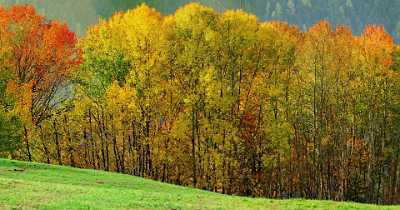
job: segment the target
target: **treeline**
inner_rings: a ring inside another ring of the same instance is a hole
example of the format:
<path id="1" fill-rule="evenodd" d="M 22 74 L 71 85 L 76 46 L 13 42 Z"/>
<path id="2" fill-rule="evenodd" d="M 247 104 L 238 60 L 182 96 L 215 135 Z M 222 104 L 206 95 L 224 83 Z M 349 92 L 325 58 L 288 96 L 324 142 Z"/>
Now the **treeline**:
<path id="1" fill-rule="evenodd" d="M 230 9 L 243 9 L 248 12 L 252 13 L 262 20 L 280 20 L 297 25 L 304 31 L 321 19 L 325 19 L 330 21 L 332 25 L 343 24 L 350 26 L 352 30 L 355 34 L 360 34 L 363 30 L 366 24 L 381 24 L 399 43 L 400 39 L 398 35 L 400 28 L 400 16 L 398 12 L 400 8 L 400 1 L 392 0 L 284 0 L 197 0 L 195 1 L 215 8 L 220 11 L 224 11 Z M 49 18 L 54 18 L 68 22 L 69 26 L 80 36 L 84 35 L 87 26 L 97 23 L 98 17 L 108 18 L 114 13 L 118 11 L 125 11 L 142 3 L 145 3 L 155 8 L 163 14 L 172 14 L 179 7 L 187 3 L 193 2 L 193 0 L 83 0 L 78 3 L 74 1 L 30 0 L 0 0 L 0 5 L 7 6 L 18 4 L 32 4 L 38 9 L 39 13 Z"/>
<path id="2" fill-rule="evenodd" d="M 241 11 L 228 11 L 222 14 L 198 4 L 188 4 L 169 16 L 163 16 L 155 10 L 143 5 L 124 13 L 119 13 L 89 29 L 87 35 L 78 42 L 72 33 L 56 22 L 47 23 L 29 7 L 16 6 L 8 10 L 0 10 L 2 57 L 1 76 L 2 115 L 6 122 L 0 129 L 3 154 L 15 158 L 125 173 L 182 185 L 188 185 L 221 193 L 282 198 L 297 197 L 381 203 L 400 203 L 400 121 L 399 86 L 400 50 L 381 26 L 368 26 L 360 36 L 354 36 L 346 26 L 331 27 L 327 21 L 321 21 L 305 32 L 283 22 L 261 22 L 254 16 Z M 31 11 L 28 16 L 18 12 L 25 10 Z"/>

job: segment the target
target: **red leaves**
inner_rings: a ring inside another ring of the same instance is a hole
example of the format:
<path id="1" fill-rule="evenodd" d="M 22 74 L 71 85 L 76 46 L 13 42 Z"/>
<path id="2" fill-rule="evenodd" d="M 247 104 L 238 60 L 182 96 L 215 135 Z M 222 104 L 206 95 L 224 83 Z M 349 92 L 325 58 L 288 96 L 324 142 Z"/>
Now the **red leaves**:
<path id="1" fill-rule="evenodd" d="M 393 39 L 390 34 L 386 33 L 383 26 L 372 25 L 365 28 L 361 38 L 365 46 L 365 55 L 372 57 L 376 60 L 380 62 L 386 67 L 392 65 L 392 54 L 394 46 Z"/>
<path id="2" fill-rule="evenodd" d="M 309 33 L 313 34 L 319 36 L 317 35 L 323 36 L 330 35 L 332 33 L 332 29 L 330 24 L 329 22 L 325 20 L 321 20 L 309 29 Z"/>
<path id="3" fill-rule="evenodd" d="M 50 74 L 63 75 L 73 67 L 80 63 L 80 53 L 75 47 L 77 39 L 74 33 L 69 30 L 67 26 L 56 21 L 51 21 L 50 23 L 46 23 L 44 18 L 36 13 L 35 9 L 31 6 L 27 5 L 19 6 L 12 6 L 8 11 L 0 9 L 0 23 L 12 37 L 9 41 L 13 49 L 14 54 L 12 58 L 15 70 L 27 72 L 15 72 L 21 82 L 27 82 L 32 79 L 39 80 L 33 83 L 38 83 Z"/>
<path id="4" fill-rule="evenodd" d="M 8 23 L 9 19 L 9 17 L 6 10 L 2 7 L 0 5 L 0 26 L 3 26 Z"/>
<path id="5" fill-rule="evenodd" d="M 35 10 L 33 6 L 31 5 L 17 5 L 19 6 L 14 6 L 10 8 L 9 13 L 9 17 L 10 15 L 11 19 L 17 22 L 19 21 L 24 22 L 28 19 L 32 18 L 36 19 L 38 18 L 43 19 L 43 17 L 37 15 Z"/>
<path id="6" fill-rule="evenodd" d="M 38 15 L 33 7 L 28 5 L 19 5 L 11 7 L 8 11 L 0 8 L 0 33 L 8 34 L 8 36 L 2 36 L 1 39 L 8 39 L 0 41 L 6 43 L 11 53 L 7 62 L 11 64 L 10 73 L 14 75 L 16 83 L 22 86 L 29 83 L 32 84 L 32 115 L 39 113 L 43 115 L 42 110 L 48 110 L 49 102 L 54 96 L 56 91 L 61 88 L 70 72 L 81 63 L 81 54 L 79 49 L 75 46 L 77 42 L 77 38 L 73 32 L 69 30 L 67 25 L 54 21 L 47 22 L 44 17 Z M 35 116 L 32 117 L 37 120 Z"/>
<path id="7" fill-rule="evenodd" d="M 49 24 L 48 24 L 45 30 L 43 30 L 43 37 L 44 43 L 46 43 L 43 47 L 43 53 L 44 57 L 43 63 L 47 63 L 53 60 L 58 61 L 67 67 L 76 65 L 80 63 L 80 53 L 75 47 L 77 40 L 76 36 L 73 32 L 69 31 L 68 27 L 64 24 L 62 24 L 57 21 L 53 21 Z"/>
<path id="8" fill-rule="evenodd" d="M 370 40 L 371 41 L 380 42 L 384 43 L 389 44 L 393 43 L 393 38 L 387 33 L 386 32 L 383 26 L 369 25 L 371 26 L 368 26 L 364 29 L 363 36 Z"/>

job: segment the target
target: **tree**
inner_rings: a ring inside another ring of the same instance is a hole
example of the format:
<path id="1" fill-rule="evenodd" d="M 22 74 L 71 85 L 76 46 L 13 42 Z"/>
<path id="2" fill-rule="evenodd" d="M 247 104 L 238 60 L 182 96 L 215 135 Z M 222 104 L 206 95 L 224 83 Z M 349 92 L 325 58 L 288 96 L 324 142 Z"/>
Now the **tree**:
<path id="1" fill-rule="evenodd" d="M 28 5 L 22 6 L 13 6 L 8 10 L 1 9 L 1 22 L 2 44 L 7 53 L 3 61 L 2 71 L 8 76 L 6 94 L 15 100 L 15 107 L 13 111 L 20 116 L 24 126 L 24 141 L 26 145 L 26 151 L 28 159 L 32 161 L 32 155 L 30 150 L 29 135 L 34 128 L 51 115 L 51 110 L 67 97 L 68 91 L 66 80 L 68 76 L 74 68 L 80 64 L 80 52 L 75 46 L 77 39 L 74 33 L 70 31 L 67 26 L 56 21 L 46 22 L 43 16 L 38 15 L 33 7 Z"/>
<path id="2" fill-rule="evenodd" d="M 5 113 L 0 113 L 0 121 L 2 122 L 0 126 L 0 155 L 5 154 L 7 154 L 5 152 L 11 153 L 11 157 L 15 157 L 14 153 L 18 147 L 21 141 L 22 133 L 21 126 L 21 122 L 18 118 L 17 116 L 13 116 L 9 117 L 4 114 Z"/>
<path id="3" fill-rule="evenodd" d="M 0 58 L 3 63 L 0 67 L 0 119 L 6 122 L 0 128 L 0 135 L 17 142 L 21 131 L 23 145 L 10 145 L 7 149 L 18 148 L 29 157 L 46 162 L 132 174 L 182 185 L 189 185 L 222 193 L 280 198 L 298 197 L 383 203 L 396 203 L 399 198 L 399 132 L 400 106 L 398 63 L 399 49 L 382 27 L 368 26 L 363 34 L 354 36 L 346 26 L 332 27 L 328 21 L 320 21 L 305 32 L 284 22 L 260 22 L 255 16 L 240 10 L 219 13 L 208 7 L 193 3 L 180 8 L 173 15 L 164 16 L 146 5 L 118 14 L 93 26 L 79 44 L 83 54 L 83 63 L 74 76 L 74 94 L 66 102 L 56 106 L 38 122 L 38 116 L 31 111 L 43 107 L 32 103 L 46 85 L 42 80 L 53 78 L 43 76 L 41 81 L 34 80 L 38 65 L 25 56 L 31 50 L 14 52 L 12 43 L 19 39 L 12 36 L 7 23 L 12 20 L 6 10 L 0 10 L 0 27 Z M 37 39 L 28 39 L 19 46 L 31 46 L 34 52 L 46 52 L 31 42 Z M 22 72 L 24 77 L 14 73 L 15 65 L 27 70 Z M 18 52 L 24 54 L 16 64 L 15 57 Z M 47 62 L 46 54 L 40 54 L 40 60 Z M 26 25 L 27 31 L 35 18 L 31 18 Z M 17 119 L 12 116 L 17 116 L 23 125 L 21 130 Z M 282 13 L 286 5 L 278 4 Z M 58 39 L 49 35 L 50 43 Z M 28 61 L 34 63 L 32 67 L 25 65 Z M 312 7 L 308 1 L 304 1 L 306 7 Z"/>

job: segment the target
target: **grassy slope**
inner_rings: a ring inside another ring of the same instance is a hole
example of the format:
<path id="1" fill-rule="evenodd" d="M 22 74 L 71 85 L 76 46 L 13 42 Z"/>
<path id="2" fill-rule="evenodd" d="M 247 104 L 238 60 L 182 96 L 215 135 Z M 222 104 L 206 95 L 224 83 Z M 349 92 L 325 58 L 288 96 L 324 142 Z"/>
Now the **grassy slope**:
<path id="1" fill-rule="evenodd" d="M 75 169 L 70 167 L 52 166 L 35 163 L 30 163 L 0 159 L 0 209 L 400 209 L 400 206 L 394 207 L 380 207 L 371 205 L 325 201 L 295 200 L 278 200 L 249 198 L 230 196 L 167 184 L 126 175 L 92 170 Z"/>

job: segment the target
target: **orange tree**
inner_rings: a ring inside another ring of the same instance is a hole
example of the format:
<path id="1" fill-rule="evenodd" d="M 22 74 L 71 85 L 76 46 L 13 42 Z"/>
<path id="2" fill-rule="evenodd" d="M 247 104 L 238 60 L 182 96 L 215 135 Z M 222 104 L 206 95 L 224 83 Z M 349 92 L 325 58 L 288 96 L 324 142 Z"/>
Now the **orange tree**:
<path id="1" fill-rule="evenodd" d="M 34 127 L 50 116 L 52 109 L 68 96 L 68 92 L 67 77 L 76 66 L 80 64 L 80 52 L 75 46 L 77 39 L 74 33 L 69 30 L 67 25 L 54 21 L 48 21 L 43 17 L 36 13 L 35 9 L 31 6 L 26 5 L 22 6 L 16 5 L 7 10 L 0 7 L 0 25 L 1 43 L 2 47 L 1 54 L 2 65 L 1 66 L 2 75 L 8 75 L 3 81 L 6 86 L 6 94 L 12 98 L 15 102 L 15 106 L 9 110 L 18 115 L 21 119 L 24 125 L 24 139 L 27 158 L 32 161 L 32 155 L 30 150 L 29 139 Z"/>

